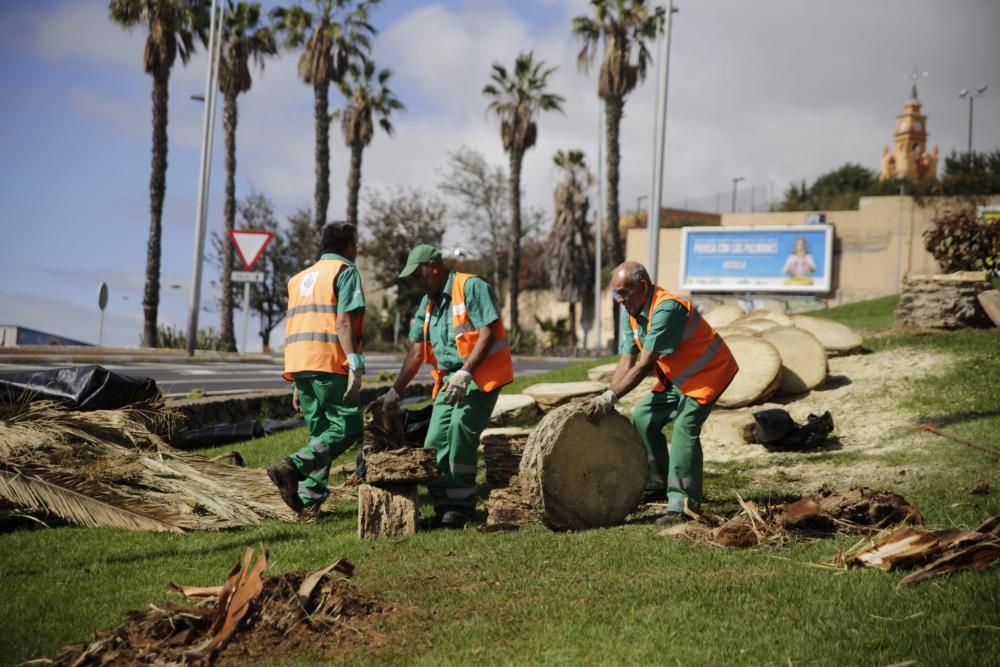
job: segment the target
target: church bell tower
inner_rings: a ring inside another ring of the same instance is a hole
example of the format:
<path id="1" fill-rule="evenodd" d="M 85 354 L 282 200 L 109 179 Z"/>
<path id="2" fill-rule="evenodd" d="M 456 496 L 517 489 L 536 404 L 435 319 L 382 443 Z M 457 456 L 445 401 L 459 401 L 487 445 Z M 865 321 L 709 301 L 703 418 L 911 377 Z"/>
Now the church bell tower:
<path id="1" fill-rule="evenodd" d="M 926 116 L 921 111 L 921 105 L 917 96 L 916 82 L 914 80 L 910 98 L 905 102 L 903 112 L 896 117 L 893 151 L 886 146 L 883 147 L 880 173 L 880 180 L 890 180 L 899 177 L 908 177 L 916 182 L 937 181 L 938 146 L 934 145 L 927 151 L 927 136 Z"/>

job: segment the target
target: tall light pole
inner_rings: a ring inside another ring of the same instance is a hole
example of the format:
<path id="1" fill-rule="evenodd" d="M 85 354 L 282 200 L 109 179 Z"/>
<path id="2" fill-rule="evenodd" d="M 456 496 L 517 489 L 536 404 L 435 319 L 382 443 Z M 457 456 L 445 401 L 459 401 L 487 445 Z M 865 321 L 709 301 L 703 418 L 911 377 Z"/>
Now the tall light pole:
<path id="1" fill-rule="evenodd" d="M 745 177 L 739 176 L 741 177 L 735 177 L 732 179 L 733 183 L 732 200 L 731 212 L 735 212 L 736 208 L 737 192 L 738 182 L 745 180 Z"/>
<path id="2" fill-rule="evenodd" d="M 636 214 L 642 211 L 642 201 L 648 199 L 648 195 L 638 195 L 637 198 Z"/>
<path id="3" fill-rule="evenodd" d="M 650 212 L 648 216 L 648 252 L 647 271 L 653 284 L 657 283 L 659 238 L 659 233 L 662 203 L 662 187 L 664 162 L 669 70 L 669 59 L 672 16 L 678 10 L 674 7 L 673 0 L 668 0 L 668 8 L 658 7 L 655 14 L 662 17 L 665 13 L 666 24 L 663 37 L 658 41 L 657 74 L 656 124 L 654 130 L 654 145 L 656 152 L 654 162 L 652 192 L 650 199 Z"/>
<path id="4" fill-rule="evenodd" d="M 217 8 L 217 0 L 212 0 L 208 52 L 208 63 L 206 75 L 206 86 L 204 98 L 203 124 L 200 169 L 195 227 L 192 279 L 192 289 L 190 297 L 186 349 L 188 356 L 194 356 L 198 326 L 198 313 L 200 305 L 200 294 L 205 236 L 205 221 L 207 209 L 215 111 L 215 103 L 217 96 L 217 83 L 222 36 L 222 13 Z"/>
<path id="5" fill-rule="evenodd" d="M 598 206 L 596 211 L 594 236 L 595 240 L 595 257 L 593 329 L 595 333 L 595 356 L 600 357 L 602 353 L 601 332 L 601 312 L 602 238 L 601 218 L 603 209 L 603 171 L 602 146 L 604 138 L 603 133 L 603 106 L 598 104 L 598 139 L 597 154 L 598 176 L 597 180 L 598 192 Z"/>
<path id="6" fill-rule="evenodd" d="M 987 90 L 988 86 L 986 85 L 981 85 L 974 93 L 968 89 L 963 88 L 958 95 L 961 98 L 968 97 L 969 103 L 968 137 L 968 147 L 967 151 L 971 159 L 972 147 L 973 113 L 973 107 L 974 99 L 982 95 Z"/>

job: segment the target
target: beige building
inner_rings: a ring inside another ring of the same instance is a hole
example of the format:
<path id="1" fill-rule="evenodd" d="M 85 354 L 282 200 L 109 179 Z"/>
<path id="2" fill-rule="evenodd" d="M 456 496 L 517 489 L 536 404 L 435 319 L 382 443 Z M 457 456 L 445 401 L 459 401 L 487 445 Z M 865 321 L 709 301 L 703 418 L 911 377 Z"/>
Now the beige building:
<path id="1" fill-rule="evenodd" d="M 907 176 L 915 182 L 937 181 L 938 146 L 934 145 L 927 152 L 927 116 L 921 113 L 921 105 L 917 97 L 916 85 L 914 84 L 910 99 L 905 102 L 903 112 L 896 117 L 894 146 L 891 152 L 888 146 L 883 146 L 879 180 L 889 180 Z"/>

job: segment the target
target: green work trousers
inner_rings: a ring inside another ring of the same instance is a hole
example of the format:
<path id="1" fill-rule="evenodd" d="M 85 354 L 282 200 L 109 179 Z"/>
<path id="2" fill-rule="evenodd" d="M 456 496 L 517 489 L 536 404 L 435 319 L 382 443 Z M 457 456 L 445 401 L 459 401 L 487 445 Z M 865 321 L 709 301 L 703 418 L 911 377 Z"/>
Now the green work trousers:
<path id="1" fill-rule="evenodd" d="M 347 388 L 347 376 L 329 373 L 296 377 L 295 381 L 301 407 L 309 434 L 308 443 L 296 453 L 290 455 L 288 459 L 305 478 L 299 485 L 298 492 L 305 507 L 317 507 L 328 497 L 328 480 L 331 462 L 361 438 L 363 430 L 363 422 L 359 400 L 349 403 L 344 403 L 343 396 Z"/>
<path id="2" fill-rule="evenodd" d="M 703 467 L 703 455 L 700 439 L 701 428 L 714 406 L 714 402 L 706 406 L 687 396 L 673 385 L 666 392 L 652 393 L 635 408 L 632 414 L 632 421 L 639 433 L 647 452 L 648 468 L 647 490 L 662 490 L 665 486 L 667 493 L 668 511 L 682 512 L 686 503 L 693 509 L 698 509 L 702 499 Z M 669 421 L 673 422 L 669 454 L 663 430 Z"/>
<path id="3" fill-rule="evenodd" d="M 453 406 L 444 401 L 444 390 L 440 391 L 434 403 L 430 425 L 423 447 L 436 449 L 437 468 L 441 474 L 438 480 L 428 484 L 428 490 L 435 507 L 435 511 L 440 514 L 453 508 L 471 512 L 476 508 L 476 478 L 479 437 L 487 425 L 500 393 L 499 389 L 489 392 L 480 391 L 472 381 L 465 398 L 460 404 Z"/>

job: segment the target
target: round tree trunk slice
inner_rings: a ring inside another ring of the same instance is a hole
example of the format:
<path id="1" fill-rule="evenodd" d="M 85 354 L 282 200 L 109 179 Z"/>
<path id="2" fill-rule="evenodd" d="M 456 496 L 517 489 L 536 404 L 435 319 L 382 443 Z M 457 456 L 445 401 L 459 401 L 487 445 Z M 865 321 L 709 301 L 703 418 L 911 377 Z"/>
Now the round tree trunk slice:
<path id="1" fill-rule="evenodd" d="M 753 311 L 745 316 L 743 319 L 747 320 L 756 319 L 762 319 L 771 321 L 782 326 L 792 326 L 791 318 L 785 314 L 765 309 L 759 309 Z"/>
<path id="2" fill-rule="evenodd" d="M 704 314 L 704 319 L 715 329 L 732 323 L 738 319 L 742 318 L 745 314 L 742 308 L 735 304 L 724 304 L 711 310 Z"/>
<path id="3" fill-rule="evenodd" d="M 489 425 L 498 427 L 507 426 L 524 426 L 533 424 L 537 420 L 540 411 L 534 398 L 523 394 L 500 394 L 491 415 Z"/>
<path id="4" fill-rule="evenodd" d="M 523 393 L 535 399 L 544 412 L 578 398 L 588 398 L 596 396 L 607 390 L 606 384 L 598 382 L 583 381 L 575 382 L 541 383 L 532 385 L 524 389 Z"/>
<path id="5" fill-rule="evenodd" d="M 776 392 L 780 385 L 782 374 L 782 359 L 777 349 L 769 343 L 759 338 L 743 335 L 732 335 L 724 340 L 737 361 L 739 370 L 729 386 L 716 403 L 723 408 L 737 408 L 767 400 Z"/>
<path id="6" fill-rule="evenodd" d="M 734 324 L 715 329 L 717 333 L 725 339 L 731 336 L 738 335 L 753 336 L 757 333 L 752 329 Z"/>
<path id="7" fill-rule="evenodd" d="M 851 328 L 841 323 L 826 319 L 807 316 L 796 315 L 792 317 L 793 326 L 805 330 L 814 335 L 827 350 L 830 354 L 839 355 L 849 354 L 858 350 L 862 347 L 862 338 L 860 334 Z"/>
<path id="8" fill-rule="evenodd" d="M 603 383 L 606 384 L 610 383 L 618 364 L 616 363 L 610 363 L 596 366 L 588 370 L 588 377 L 590 381 Z"/>
<path id="9" fill-rule="evenodd" d="M 638 434 L 628 419 L 614 411 L 595 424 L 587 420 L 582 402 L 575 402 L 555 409 L 542 419 L 529 438 L 522 457 L 519 475 L 525 495 L 548 527 L 555 530 L 582 529 L 619 524 L 637 507 L 641 499 L 647 476 L 646 453 Z"/>
<path id="10" fill-rule="evenodd" d="M 738 326 L 751 330 L 756 336 L 768 330 L 779 326 L 781 326 L 772 320 L 761 318 L 757 318 L 753 319 L 743 319 L 738 321 Z"/>
<path id="11" fill-rule="evenodd" d="M 761 333 L 761 338 L 775 347 L 781 356 L 782 368 L 780 390 L 786 393 L 795 394 L 807 392 L 823 384 L 826 379 L 828 371 L 826 348 L 807 330 L 791 327 L 778 327 Z"/>

